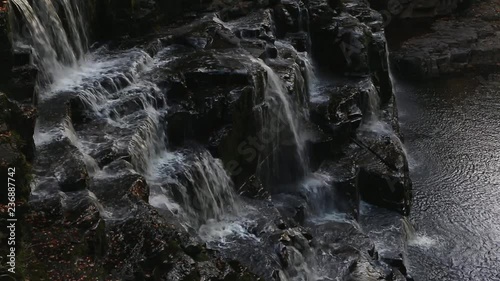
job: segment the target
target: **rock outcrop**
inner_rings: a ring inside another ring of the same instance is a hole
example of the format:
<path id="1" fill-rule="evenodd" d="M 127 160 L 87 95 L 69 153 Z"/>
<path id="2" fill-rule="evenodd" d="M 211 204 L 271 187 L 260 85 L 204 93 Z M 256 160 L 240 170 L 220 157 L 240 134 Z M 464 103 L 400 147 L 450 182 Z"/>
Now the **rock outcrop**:
<path id="1" fill-rule="evenodd" d="M 417 78 L 432 78 L 449 75 L 476 71 L 487 72 L 498 71 L 500 63 L 500 35 L 498 31 L 500 24 L 498 8 L 498 1 L 486 1 L 476 4 L 466 14 L 437 20 L 432 26 L 429 32 L 406 41 L 401 47 L 393 52 L 393 61 L 398 72 L 406 76 Z"/>
<path id="2" fill-rule="evenodd" d="M 387 50 L 382 16 L 370 8 L 366 1 L 354 0 L 341 3 L 327 0 L 239 1 L 149 1 L 105 1 L 89 2 L 95 11 L 93 21 L 107 27 L 93 32 L 95 38 L 128 35 L 94 51 L 103 66 L 71 87 L 51 89 L 48 94 L 39 89 L 36 152 L 33 160 L 35 183 L 26 217 L 30 231 L 24 240 L 34 246 L 23 252 L 29 278 L 44 280 L 75 280 L 82 278 L 133 280 L 277 280 L 303 277 L 319 267 L 326 272 L 317 273 L 349 280 L 400 280 L 408 277 L 404 266 L 392 262 L 393 257 L 379 255 L 370 237 L 357 226 L 361 200 L 386 208 L 396 216 L 408 213 L 411 204 L 411 184 L 406 156 L 401 144 L 394 98 L 387 62 Z M 212 189 L 222 186 L 235 189 L 254 217 L 242 226 L 246 235 L 232 235 L 235 247 L 223 247 L 211 239 L 203 208 L 229 207 Z M 212 175 L 198 171 L 206 166 L 232 177 L 213 185 Z M 202 182 L 209 199 L 218 203 L 200 202 L 194 181 Z M 190 208 L 197 218 L 185 221 L 181 208 Z M 321 221 L 321 216 L 339 212 L 343 219 Z M 170 157 L 179 156 L 180 160 L 164 163 L 158 157 L 168 152 Z M 309 52 L 316 60 L 319 78 L 314 78 Z M 34 152 L 26 144 L 22 149 L 27 156 Z M 196 155 L 208 154 L 201 165 Z M 34 133 L 18 132 L 27 138 Z"/>
<path id="3" fill-rule="evenodd" d="M 370 0 L 371 7 L 379 12 L 384 16 L 385 22 L 388 26 L 393 20 L 396 22 L 401 19 L 405 19 L 432 18 L 438 16 L 450 15 L 455 12 L 466 10 L 472 4 L 473 0 L 451 0 L 447 1 L 435 0 L 397 0 L 375 1 Z"/>

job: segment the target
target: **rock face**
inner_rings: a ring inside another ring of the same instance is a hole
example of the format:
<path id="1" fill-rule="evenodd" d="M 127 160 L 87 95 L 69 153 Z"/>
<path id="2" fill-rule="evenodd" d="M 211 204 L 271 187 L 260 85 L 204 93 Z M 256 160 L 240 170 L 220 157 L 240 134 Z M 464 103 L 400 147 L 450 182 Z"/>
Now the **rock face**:
<path id="1" fill-rule="evenodd" d="M 394 63 L 400 73 L 417 78 L 432 78 L 446 75 L 471 72 L 479 69 L 489 71 L 497 71 L 500 63 L 500 36 L 498 32 L 500 21 L 497 10 L 490 8 L 499 6 L 498 1 L 488 1 L 479 3 L 464 15 L 450 18 L 437 20 L 432 26 L 428 33 L 404 42 L 400 49 L 393 52 Z"/>
<path id="2" fill-rule="evenodd" d="M 449 1 L 431 0 L 387 0 L 383 1 L 369 1 L 372 6 L 372 8 L 380 12 L 384 16 L 387 25 L 394 20 L 412 18 L 410 19 L 423 18 L 430 18 L 438 16 L 449 15 L 457 11 L 461 11 L 466 9 L 471 5 L 472 1 L 470 0 L 453 0 Z"/>
<path id="3" fill-rule="evenodd" d="M 241 1 L 113 1 L 89 2 L 89 9 L 95 9 L 94 22 L 106 25 L 94 35 L 108 39 L 111 34 L 132 36 L 94 50 L 96 68 L 91 75 L 85 74 L 68 87 L 39 88 L 36 146 L 33 168 L 36 179 L 27 215 L 30 231 L 24 240 L 35 246 L 25 250 L 28 278 L 46 280 L 89 278 L 135 280 L 281 280 L 327 276 L 348 280 L 400 280 L 407 277 L 406 269 L 392 257 L 379 255 L 370 237 L 358 226 L 361 200 L 385 208 L 397 218 L 410 211 L 411 191 L 407 160 L 400 139 L 395 103 L 387 62 L 387 51 L 382 16 L 370 8 L 366 1 L 352 0 L 343 3 L 325 0 Z M 228 209 L 236 210 L 242 206 L 245 211 L 237 220 L 238 229 L 231 233 L 233 224 L 217 229 L 219 221 Z M 7 129 L 24 128 L 22 124 L 8 123 Z M 315 58 L 318 77 L 314 77 L 311 56 Z M 342 219 L 324 219 L 331 213 L 340 214 Z M 26 138 L 34 134 L 31 130 L 18 133 Z M 31 155 L 30 145 L 24 144 L 23 153 Z"/>
<path id="4" fill-rule="evenodd" d="M 310 7 L 312 50 L 319 64 L 347 78 L 338 82 L 345 84 L 342 88 L 326 85 L 318 91 L 319 93 L 312 101 L 312 118 L 320 127 L 323 137 L 330 135 L 337 147 L 352 140 L 362 151 L 363 156 L 351 151 L 342 153 L 354 155 L 355 162 L 360 170 L 358 186 L 361 197 L 368 201 L 386 206 L 391 206 L 404 212 L 408 212 L 411 199 L 411 184 L 409 180 L 407 162 L 399 137 L 399 131 L 392 90 L 387 63 L 386 43 L 383 28 L 383 20 L 381 16 L 369 8 L 367 2 L 354 2 L 346 4 L 346 8 L 331 6 L 325 1 L 311 1 Z M 368 127 L 374 123 L 390 128 L 383 133 Z M 366 124 L 359 128 L 362 123 Z"/>
<path id="5" fill-rule="evenodd" d="M 6 229 L 10 222 L 6 220 L 10 218 L 8 211 L 15 210 L 16 219 L 20 221 L 24 220 L 30 193 L 31 174 L 32 172 L 30 163 L 33 159 L 34 151 L 33 134 L 36 116 L 33 107 L 21 106 L 15 102 L 8 99 L 6 95 L 0 92 L 0 169 L 1 173 L 0 178 L 6 185 L 0 191 L 0 226 Z M 25 237 L 27 231 L 25 227 L 20 224 L 16 224 L 16 243 Z M 10 246 L 7 242 L 8 236 L 3 231 L 0 238 L 4 243 L 0 248 L 1 253 L 10 253 Z M 3 275 L 7 273 L 7 265 L 3 263 L 0 267 L 0 271 Z M 11 206 L 15 201 L 15 207 Z"/>
<path id="6" fill-rule="evenodd" d="M 0 84 L 4 84 L 9 76 L 12 65 L 12 52 L 10 44 L 10 40 L 8 32 L 8 28 L 7 24 L 8 18 L 6 11 L 0 10 L 0 58 L 1 56 L 0 65 Z"/>

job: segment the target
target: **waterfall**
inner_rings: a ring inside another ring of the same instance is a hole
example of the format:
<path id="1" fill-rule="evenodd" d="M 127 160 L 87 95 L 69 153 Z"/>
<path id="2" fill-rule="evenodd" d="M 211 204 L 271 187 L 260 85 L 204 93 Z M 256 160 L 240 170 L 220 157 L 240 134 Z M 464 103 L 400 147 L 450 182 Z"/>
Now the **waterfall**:
<path id="1" fill-rule="evenodd" d="M 213 158 L 208 151 L 202 150 L 200 151 L 172 152 L 164 151 L 157 159 L 153 160 L 152 167 L 147 176 L 148 181 L 151 187 L 150 203 L 157 208 L 165 209 L 178 216 L 191 227 L 199 227 L 208 222 L 221 220 L 227 212 L 238 213 L 239 206 L 232 182 L 224 168 L 221 160 Z"/>
<path id="2" fill-rule="evenodd" d="M 191 201 L 189 211 L 194 214 L 195 209 L 198 209 L 198 214 L 202 221 L 206 221 L 210 219 L 220 219 L 227 209 L 235 211 L 236 209 L 235 192 L 230 178 L 224 169 L 221 161 L 213 158 L 210 153 L 206 151 L 196 155 L 193 164 L 185 173 L 188 184 L 194 189 L 194 195 L 191 200 L 186 194 L 183 194 L 184 200 L 188 202 Z"/>
<path id="3" fill-rule="evenodd" d="M 299 177 L 305 174 L 308 169 L 308 162 L 305 143 L 305 136 L 302 134 L 299 119 L 301 114 L 288 95 L 288 91 L 284 83 L 275 71 L 262 60 L 252 58 L 253 62 L 258 64 L 265 70 L 267 81 L 265 89 L 265 102 L 269 115 L 265 115 L 261 116 L 262 122 L 260 136 L 264 143 L 268 145 L 267 154 L 260 162 L 265 162 L 267 165 L 259 167 L 258 173 L 268 181 L 273 178 L 280 177 L 280 162 L 285 162 L 288 169 L 298 169 Z M 292 155 L 286 152 L 279 152 L 284 146 L 293 147 Z M 280 161 L 279 157 L 286 156 L 287 160 Z M 288 177 L 292 173 L 288 170 Z"/>
<path id="4" fill-rule="evenodd" d="M 31 5 L 29 0 L 10 0 L 10 10 L 14 19 L 13 29 L 14 33 L 14 45 L 19 44 L 26 43 L 31 46 L 33 55 L 40 72 L 43 81 L 53 81 L 55 76 L 62 73 L 66 67 L 72 67 L 78 64 L 78 60 L 82 59 L 87 50 L 88 40 L 86 33 L 83 14 L 82 13 L 85 1 L 69 0 L 33 0 Z M 22 18 L 18 18 L 17 10 Z M 61 15 L 57 12 L 62 10 Z M 61 17 L 66 20 L 64 22 Z"/>

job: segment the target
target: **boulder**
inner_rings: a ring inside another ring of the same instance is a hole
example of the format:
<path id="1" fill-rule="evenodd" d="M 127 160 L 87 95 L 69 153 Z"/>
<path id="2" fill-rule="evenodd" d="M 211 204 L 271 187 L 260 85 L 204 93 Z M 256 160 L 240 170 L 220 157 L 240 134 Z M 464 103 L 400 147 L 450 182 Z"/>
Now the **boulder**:
<path id="1" fill-rule="evenodd" d="M 357 77 L 370 76 L 382 95 L 382 101 L 386 102 L 392 95 L 392 88 L 388 71 L 386 43 L 383 27 L 383 20 L 381 16 L 369 7 L 365 1 L 350 1 L 340 6 L 334 8 L 329 5 L 326 0 L 316 0 L 309 3 L 310 17 L 310 34 L 312 42 L 312 53 L 321 66 L 328 69 L 334 73 Z"/>
<path id="2" fill-rule="evenodd" d="M 406 156 L 399 138 L 391 132 L 385 133 L 364 131 L 360 130 L 357 135 L 357 142 L 362 152 L 358 155 L 357 162 L 360 168 L 358 180 L 357 184 L 360 191 L 361 198 L 366 201 L 377 205 L 398 211 L 406 215 L 410 210 L 412 194 L 411 184 Z"/>

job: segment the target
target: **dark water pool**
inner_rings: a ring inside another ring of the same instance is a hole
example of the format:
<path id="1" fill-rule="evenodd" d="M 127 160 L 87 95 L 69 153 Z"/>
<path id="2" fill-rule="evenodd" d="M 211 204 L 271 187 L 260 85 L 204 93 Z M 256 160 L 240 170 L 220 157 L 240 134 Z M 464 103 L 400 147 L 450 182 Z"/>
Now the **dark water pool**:
<path id="1" fill-rule="evenodd" d="M 411 174 L 414 185 L 414 205 L 410 219 L 416 230 L 415 235 L 410 239 L 408 253 L 412 275 L 417 281 L 474 280 L 500 280 L 500 76 L 485 78 L 471 76 L 423 83 L 407 82 L 396 79 L 395 87 L 397 94 L 400 119 L 407 149 L 410 158 Z"/>

